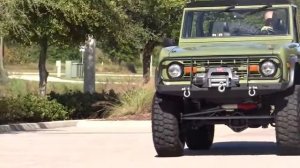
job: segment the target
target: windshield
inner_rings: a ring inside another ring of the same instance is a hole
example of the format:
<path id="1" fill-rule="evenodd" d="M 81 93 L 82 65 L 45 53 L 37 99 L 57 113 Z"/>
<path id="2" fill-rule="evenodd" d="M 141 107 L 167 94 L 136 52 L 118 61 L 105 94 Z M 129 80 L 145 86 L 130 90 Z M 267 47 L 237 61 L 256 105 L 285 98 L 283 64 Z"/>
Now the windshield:
<path id="1" fill-rule="evenodd" d="M 244 36 L 281 35 L 288 35 L 289 33 L 288 9 L 263 9 L 265 8 L 257 9 L 235 9 L 235 7 L 230 7 L 222 11 L 187 11 L 185 16 L 183 34 L 183 38 L 219 37 L 238 36 Z"/>

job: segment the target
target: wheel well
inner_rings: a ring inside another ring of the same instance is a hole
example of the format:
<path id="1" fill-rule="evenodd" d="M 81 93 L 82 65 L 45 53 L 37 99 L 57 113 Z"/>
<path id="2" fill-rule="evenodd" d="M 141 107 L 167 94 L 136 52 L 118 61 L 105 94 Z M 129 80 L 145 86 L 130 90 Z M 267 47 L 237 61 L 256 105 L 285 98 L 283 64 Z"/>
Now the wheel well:
<path id="1" fill-rule="evenodd" d="M 300 67 L 299 63 L 296 63 L 295 68 L 295 79 L 294 84 L 296 85 L 300 85 Z"/>

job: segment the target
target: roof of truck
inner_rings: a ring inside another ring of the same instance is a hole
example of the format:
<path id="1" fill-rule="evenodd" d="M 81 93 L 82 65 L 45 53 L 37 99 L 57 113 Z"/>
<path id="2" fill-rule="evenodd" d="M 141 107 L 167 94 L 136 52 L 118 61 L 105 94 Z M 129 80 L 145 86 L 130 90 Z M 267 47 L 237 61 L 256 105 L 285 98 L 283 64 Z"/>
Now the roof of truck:
<path id="1" fill-rule="evenodd" d="M 208 7 L 227 6 L 233 6 L 231 5 L 238 6 L 257 5 L 270 5 L 287 4 L 291 4 L 293 3 L 289 0 L 191 0 L 191 2 L 189 3 L 187 3 L 187 7 Z"/>

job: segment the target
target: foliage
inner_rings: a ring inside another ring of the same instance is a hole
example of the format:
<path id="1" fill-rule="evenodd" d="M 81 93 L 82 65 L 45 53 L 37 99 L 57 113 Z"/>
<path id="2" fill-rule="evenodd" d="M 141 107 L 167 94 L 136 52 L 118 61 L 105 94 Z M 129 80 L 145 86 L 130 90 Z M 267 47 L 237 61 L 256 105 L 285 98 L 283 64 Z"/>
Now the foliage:
<path id="1" fill-rule="evenodd" d="M 48 60 L 51 62 L 55 62 L 56 60 L 60 60 L 64 62 L 64 61 L 69 60 L 81 60 L 81 55 L 79 51 L 79 47 L 67 47 L 61 48 L 63 47 L 57 47 L 53 46 L 49 48 L 48 53 L 50 59 Z"/>
<path id="2" fill-rule="evenodd" d="M 57 46 L 75 45 L 77 46 L 85 40 L 87 34 L 92 34 L 103 44 L 112 39 L 121 43 L 127 41 L 128 32 L 135 29 L 128 25 L 126 14 L 116 5 L 115 1 L 100 1 L 78 0 L 1 0 L 0 4 L 8 14 L 4 15 L 0 28 L 7 31 L 11 38 L 20 41 L 28 43 L 26 44 L 36 43 L 40 43 L 41 40 L 47 40 L 51 46 L 53 43 Z M 14 20 L 13 23 L 6 21 L 8 20 Z M 121 50 L 126 50 L 125 48 Z"/>
<path id="3" fill-rule="evenodd" d="M 111 91 L 107 92 L 109 93 L 105 92 L 92 94 L 79 92 L 80 91 L 74 92 L 68 92 L 64 94 L 58 94 L 54 92 L 50 92 L 50 100 L 55 100 L 69 109 L 74 109 L 74 111 L 72 114 L 71 118 L 74 119 L 98 118 L 101 118 L 107 107 L 114 103 L 118 102 L 118 97 L 112 89 Z"/>
<path id="4" fill-rule="evenodd" d="M 0 29 L 3 34 L 8 34 L 10 38 L 15 40 L 24 44 L 38 44 L 47 39 L 49 45 L 60 46 L 64 49 L 68 46 L 78 46 L 80 42 L 83 42 L 87 34 L 92 34 L 98 39 L 100 48 L 109 55 L 114 62 L 132 62 L 139 59 L 141 49 L 143 49 L 148 40 L 159 40 L 165 36 L 172 37 L 178 36 L 182 7 L 185 1 L 179 0 L 152 0 L 154 1 L 138 0 L 130 1 L 126 0 L 98 1 L 76 0 L 0 0 L 0 5 L 5 12 L 0 20 Z M 66 54 L 62 54 L 75 58 L 80 56 L 72 51 L 78 51 L 77 47 L 70 47 L 75 50 L 68 50 Z M 53 49 L 55 53 L 62 53 L 62 50 Z M 49 54 L 52 56 L 56 56 L 60 54 Z"/>
<path id="5" fill-rule="evenodd" d="M 117 7 L 114 1 L 100 1 L 78 0 L 0 0 L 0 8 L 5 12 L 0 20 L 0 33 L 8 36 L 9 38 L 27 45 L 35 44 L 40 47 L 39 62 L 40 83 L 39 86 L 41 95 L 45 95 L 48 75 L 46 64 L 48 49 L 51 45 L 64 47 L 69 46 L 76 46 L 85 40 L 88 34 L 93 34 L 97 39 L 101 39 L 100 43 L 105 43 L 107 40 L 112 38 L 118 41 L 122 35 L 125 24 L 126 15 Z"/>
<path id="6" fill-rule="evenodd" d="M 143 69 L 144 81 L 146 84 L 149 80 L 150 60 L 154 47 L 164 40 L 164 38 L 177 37 L 179 36 L 180 22 L 182 14 L 182 9 L 185 1 L 179 0 L 154 0 L 150 1 L 146 0 L 134 0 L 130 1 L 126 0 L 118 0 L 118 3 L 126 13 L 135 25 L 143 29 L 143 35 L 137 35 L 140 33 L 136 32 L 136 36 L 140 36 L 143 37 L 143 41 L 141 41 L 141 45 L 143 49 Z"/>
<path id="7" fill-rule="evenodd" d="M 110 117 L 118 117 L 131 115 L 135 115 L 149 113 L 151 109 L 151 106 L 153 94 L 153 90 L 149 89 L 142 88 L 138 89 L 130 90 L 121 95 L 120 99 L 120 103 L 116 104 L 115 104 L 109 108 L 109 111 L 107 115 Z"/>
<path id="8" fill-rule="evenodd" d="M 114 90 L 104 91 L 93 94 L 83 93 L 79 91 L 82 89 L 82 84 L 73 84 L 51 83 L 49 86 L 50 90 L 56 91 L 50 93 L 47 98 L 41 98 L 34 95 L 35 91 L 38 86 L 37 82 L 31 82 L 20 80 L 11 80 L 7 85 L 0 85 L 0 124 L 6 123 L 23 122 L 33 122 L 57 120 L 70 119 L 102 118 L 108 115 L 120 117 L 129 115 L 149 113 L 150 109 L 153 92 L 153 86 L 146 88 L 144 87 L 139 89 L 130 87 L 126 88 L 125 86 L 121 87 L 118 84 L 118 87 L 110 85 Z M 117 89 L 118 93 L 115 92 Z"/>
<path id="9" fill-rule="evenodd" d="M 97 35 L 103 37 L 108 34 L 112 34 L 112 30 L 119 24 L 122 17 L 118 12 L 118 8 L 112 2 L 106 1 L 71 0 L 2 0 L 1 5 L 6 11 L 7 14 L 3 16 L 2 22 L 7 24 L 3 28 L 8 31 L 9 35 L 12 35 L 13 39 L 29 43 L 34 42 L 40 43 L 38 42 L 46 37 L 50 44 L 57 44 L 64 46 L 71 43 L 72 44 L 83 41 L 88 33 L 93 33 L 97 29 L 102 31 L 97 31 Z M 14 26 L 18 26 L 18 31 L 14 29 Z M 8 20 L 14 20 L 14 23 L 8 22 Z"/>
<path id="10" fill-rule="evenodd" d="M 163 46 L 156 46 L 153 51 L 153 66 L 157 67 L 159 63 L 159 56 L 161 49 L 162 51 Z"/>
<path id="11" fill-rule="evenodd" d="M 34 46 L 27 47 L 19 45 L 13 44 L 15 45 L 9 45 L 5 46 L 5 56 L 4 63 L 7 64 L 25 64 L 34 62 L 36 63 L 38 59 L 38 48 Z"/>
<path id="12" fill-rule="evenodd" d="M 43 98 L 28 94 L 30 95 L 23 96 L 3 98 L 0 99 L 0 124 L 6 123 L 25 122 L 40 122 L 45 121 L 64 120 L 69 119 L 70 111 L 66 108 L 54 100 L 49 101 L 48 99 Z"/>
<path id="13" fill-rule="evenodd" d="M 182 11 L 185 1 L 181 0 L 154 0 L 150 1 L 146 0 L 135 0 L 131 1 L 125 0 L 119 0 L 118 2 L 126 12 L 126 13 L 133 21 L 141 26 L 147 34 L 146 37 L 148 38 L 145 40 L 158 40 L 165 35 L 169 37 L 177 37 L 180 28 Z"/>

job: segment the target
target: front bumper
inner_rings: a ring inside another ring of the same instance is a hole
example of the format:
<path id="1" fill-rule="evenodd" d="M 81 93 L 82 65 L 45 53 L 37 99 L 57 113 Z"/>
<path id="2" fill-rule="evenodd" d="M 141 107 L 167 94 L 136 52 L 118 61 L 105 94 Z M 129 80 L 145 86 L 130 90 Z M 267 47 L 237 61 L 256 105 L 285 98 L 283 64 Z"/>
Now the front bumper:
<path id="1" fill-rule="evenodd" d="M 231 97 L 238 98 L 246 98 L 260 96 L 265 95 L 269 95 L 282 92 L 286 90 L 294 85 L 295 66 L 298 61 L 298 57 L 294 55 L 289 57 L 289 65 L 290 63 L 289 72 L 289 80 L 284 82 L 272 83 L 251 83 L 239 84 L 239 80 L 232 77 L 231 72 L 227 71 L 230 77 L 231 85 L 227 84 L 218 84 L 223 86 L 216 87 L 212 87 L 211 83 L 208 85 L 204 84 L 203 86 L 196 85 L 197 82 L 193 81 L 193 76 L 191 76 L 191 80 L 190 84 L 182 85 L 164 85 L 161 79 L 156 81 L 156 89 L 158 93 L 162 94 L 178 96 L 182 96 L 188 98 L 233 98 Z M 203 83 L 200 79 L 200 83 L 203 84 Z M 211 78 L 205 78 L 206 80 Z"/>
<path id="2" fill-rule="evenodd" d="M 197 86 L 193 85 L 157 85 L 157 92 L 161 94 L 177 96 L 185 97 L 186 94 L 187 96 L 188 89 L 190 94 L 187 98 L 246 98 L 253 97 L 249 95 L 249 91 L 253 91 L 253 87 L 255 87 L 255 95 L 253 96 L 257 96 L 268 95 L 276 93 L 281 92 L 289 88 L 289 83 L 279 83 L 277 84 L 253 84 L 249 85 L 245 84 L 242 84 L 238 87 L 226 88 L 226 90 L 222 93 L 218 92 L 218 88 L 201 88 Z"/>

